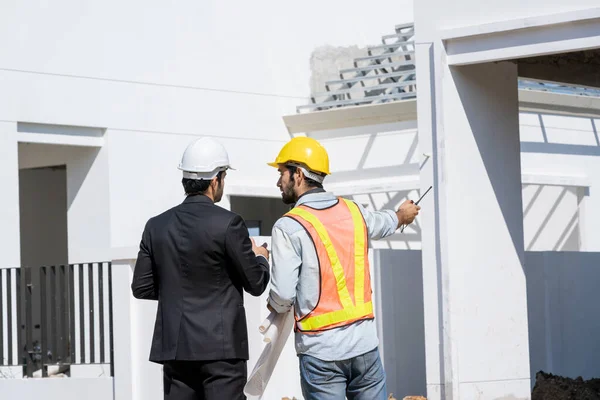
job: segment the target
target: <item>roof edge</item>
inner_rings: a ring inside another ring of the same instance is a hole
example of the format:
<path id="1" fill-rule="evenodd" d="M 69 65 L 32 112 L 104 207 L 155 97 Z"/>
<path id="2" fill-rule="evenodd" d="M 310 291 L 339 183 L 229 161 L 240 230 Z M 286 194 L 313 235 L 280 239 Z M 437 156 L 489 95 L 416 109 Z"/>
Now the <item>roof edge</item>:
<path id="1" fill-rule="evenodd" d="M 305 133 L 328 130 L 366 126 L 417 120 L 417 99 L 411 99 L 385 103 L 344 107 L 307 113 L 286 115 L 282 117 L 289 134 Z M 524 112 L 541 112 L 569 116 L 574 116 L 600 118 L 600 97 L 561 94 L 535 90 L 519 89 L 519 111 Z"/>

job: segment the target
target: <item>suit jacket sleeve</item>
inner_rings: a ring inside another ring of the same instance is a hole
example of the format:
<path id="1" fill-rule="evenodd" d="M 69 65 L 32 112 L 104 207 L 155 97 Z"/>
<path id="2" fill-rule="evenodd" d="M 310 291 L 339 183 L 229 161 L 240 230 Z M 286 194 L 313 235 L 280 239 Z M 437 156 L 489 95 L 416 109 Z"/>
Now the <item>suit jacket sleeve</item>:
<path id="1" fill-rule="evenodd" d="M 151 251 L 150 232 L 147 224 L 144 230 L 136 263 L 134 270 L 133 280 L 131 286 L 132 292 L 134 297 L 139 299 L 158 300 L 158 285 L 155 278 L 155 273 L 153 260 Z"/>
<path id="2" fill-rule="evenodd" d="M 236 215 L 232 220 L 227 229 L 225 243 L 227 254 L 235 273 L 241 280 L 244 290 L 254 296 L 258 296 L 262 294 L 268 285 L 270 276 L 269 269 L 269 264 L 266 258 L 260 256 L 256 256 L 252 249 L 252 244 L 250 240 L 247 228 L 243 220 L 240 216 Z"/>

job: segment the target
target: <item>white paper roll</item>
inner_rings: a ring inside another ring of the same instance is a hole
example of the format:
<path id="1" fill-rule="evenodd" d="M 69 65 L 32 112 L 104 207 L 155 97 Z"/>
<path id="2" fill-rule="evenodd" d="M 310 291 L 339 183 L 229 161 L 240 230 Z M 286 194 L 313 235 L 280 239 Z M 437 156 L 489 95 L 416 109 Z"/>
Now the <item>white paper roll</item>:
<path id="1" fill-rule="evenodd" d="M 244 388 L 244 393 L 248 396 L 261 396 L 264 392 L 277 363 L 282 350 L 294 326 L 293 307 L 292 310 L 284 314 L 277 314 L 270 327 L 266 333 L 272 332 L 274 334 L 270 338 L 271 341 L 266 344 Z"/>
<path id="2" fill-rule="evenodd" d="M 261 334 L 265 334 L 265 333 L 269 328 L 272 324 L 277 315 L 278 314 L 274 312 L 270 312 L 270 313 L 267 317 L 259 327 L 259 331 Z"/>
<path id="3" fill-rule="evenodd" d="M 279 330 L 278 324 L 273 323 L 275 324 L 271 324 L 264 334 L 263 338 L 263 342 L 268 343 L 269 343 L 274 340 L 273 339 L 277 337 Z"/>

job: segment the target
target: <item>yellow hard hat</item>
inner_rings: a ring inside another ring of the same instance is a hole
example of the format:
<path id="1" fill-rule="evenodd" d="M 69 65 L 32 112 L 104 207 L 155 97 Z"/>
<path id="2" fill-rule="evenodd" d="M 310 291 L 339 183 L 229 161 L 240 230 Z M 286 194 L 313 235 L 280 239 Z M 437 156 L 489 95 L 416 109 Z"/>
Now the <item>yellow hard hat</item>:
<path id="1" fill-rule="evenodd" d="M 328 175 L 330 174 L 329 165 L 329 158 L 326 150 L 317 140 L 307 137 L 294 137 L 286 144 L 282 148 L 274 162 L 267 164 L 278 169 L 279 164 L 294 163 L 304 164 L 310 171 Z"/>

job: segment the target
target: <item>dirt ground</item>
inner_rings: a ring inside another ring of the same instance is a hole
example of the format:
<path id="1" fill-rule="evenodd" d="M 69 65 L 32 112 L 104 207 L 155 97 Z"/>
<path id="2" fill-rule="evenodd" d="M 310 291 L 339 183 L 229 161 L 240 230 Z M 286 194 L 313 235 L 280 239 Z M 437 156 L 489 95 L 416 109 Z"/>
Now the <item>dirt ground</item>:
<path id="1" fill-rule="evenodd" d="M 566 378 L 545 373 L 541 371 L 536 374 L 536 381 L 532 395 L 532 400 L 600 400 L 600 379 L 592 379 L 585 381 L 580 377 L 576 379 Z"/>
<path id="2" fill-rule="evenodd" d="M 541 371 L 536 374 L 536 380 L 532 395 L 532 400 L 600 400 L 600 379 L 592 379 L 585 381 L 581 377 L 574 379 L 558 376 Z M 407 396 L 402 400 L 426 400 L 426 397 L 416 396 Z M 393 394 L 389 394 L 388 400 L 396 400 Z M 290 400 L 288 397 L 281 400 Z"/>

